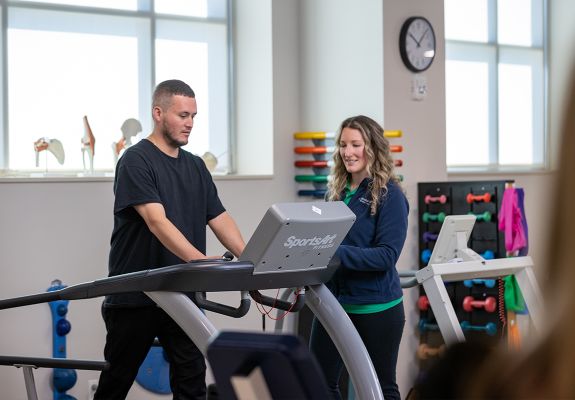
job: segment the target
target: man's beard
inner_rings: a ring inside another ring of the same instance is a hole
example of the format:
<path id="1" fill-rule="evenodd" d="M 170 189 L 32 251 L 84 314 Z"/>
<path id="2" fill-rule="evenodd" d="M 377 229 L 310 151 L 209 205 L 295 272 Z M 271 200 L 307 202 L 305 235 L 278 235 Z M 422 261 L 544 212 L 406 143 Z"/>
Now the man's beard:
<path id="1" fill-rule="evenodd" d="M 170 132 L 165 123 L 163 125 L 162 134 L 165 140 L 168 144 L 169 146 L 174 147 L 181 147 L 186 145 L 188 141 L 179 141 L 173 138 Z"/>

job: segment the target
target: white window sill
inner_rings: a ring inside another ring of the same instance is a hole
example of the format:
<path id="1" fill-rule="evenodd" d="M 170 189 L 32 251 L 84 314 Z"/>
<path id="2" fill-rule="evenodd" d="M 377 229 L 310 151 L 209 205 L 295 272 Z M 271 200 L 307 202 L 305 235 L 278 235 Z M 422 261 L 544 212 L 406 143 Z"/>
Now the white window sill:
<path id="1" fill-rule="evenodd" d="M 447 173 L 449 177 L 484 175 L 542 175 L 554 173 L 555 171 L 551 168 L 540 166 L 499 166 L 495 167 L 485 166 L 480 166 L 476 167 L 447 167 Z"/>
<path id="2" fill-rule="evenodd" d="M 114 173 L 111 171 L 97 171 L 93 173 L 89 173 L 74 171 L 44 172 L 20 171 L 0 171 L 0 183 L 39 183 L 62 182 L 104 182 L 108 181 L 112 182 L 114 179 Z M 260 175 L 217 174 L 216 172 L 213 176 L 215 181 L 238 180 L 264 180 L 273 179 L 273 175 L 264 174 Z"/>

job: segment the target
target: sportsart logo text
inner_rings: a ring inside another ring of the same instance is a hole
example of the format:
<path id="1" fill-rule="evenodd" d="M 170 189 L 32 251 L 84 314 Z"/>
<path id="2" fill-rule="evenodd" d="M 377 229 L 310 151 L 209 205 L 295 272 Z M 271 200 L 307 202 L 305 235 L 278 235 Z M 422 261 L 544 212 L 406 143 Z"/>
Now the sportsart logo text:
<path id="1" fill-rule="evenodd" d="M 332 235 L 327 235 L 323 237 L 324 238 L 315 236 L 312 238 L 298 238 L 295 236 L 290 236 L 284 244 L 284 247 L 292 248 L 294 247 L 313 246 L 313 249 L 321 249 L 333 247 L 334 241 L 337 236 L 336 234 Z"/>

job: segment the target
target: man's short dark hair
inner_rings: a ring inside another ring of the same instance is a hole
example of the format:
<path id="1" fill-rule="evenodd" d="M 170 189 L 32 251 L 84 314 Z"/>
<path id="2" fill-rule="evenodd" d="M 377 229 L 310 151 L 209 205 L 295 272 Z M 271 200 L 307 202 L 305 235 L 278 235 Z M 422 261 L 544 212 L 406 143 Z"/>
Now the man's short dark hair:
<path id="1" fill-rule="evenodd" d="M 166 109 L 172 96 L 178 95 L 195 98 L 195 94 L 189 85 L 184 82 L 180 80 L 173 79 L 164 81 L 157 85 L 154 91 L 153 98 L 152 106 L 155 107 L 157 106 L 163 109 Z"/>

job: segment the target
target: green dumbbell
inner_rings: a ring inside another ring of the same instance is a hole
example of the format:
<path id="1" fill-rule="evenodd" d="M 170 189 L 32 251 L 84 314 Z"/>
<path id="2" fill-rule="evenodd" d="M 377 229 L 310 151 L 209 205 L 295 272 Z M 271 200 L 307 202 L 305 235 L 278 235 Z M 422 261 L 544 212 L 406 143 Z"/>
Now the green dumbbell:
<path id="1" fill-rule="evenodd" d="M 431 221 L 436 221 L 442 223 L 443 223 L 446 217 L 446 215 L 443 211 L 437 214 L 432 214 L 428 212 L 425 212 L 422 217 L 424 223 L 427 223 Z"/>
<path id="2" fill-rule="evenodd" d="M 471 212 L 467 213 L 470 215 L 475 215 L 478 221 L 482 221 L 487 222 L 491 221 L 492 217 L 492 215 L 489 211 L 485 211 L 485 212 L 479 214 L 475 214 Z"/>

